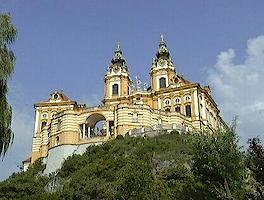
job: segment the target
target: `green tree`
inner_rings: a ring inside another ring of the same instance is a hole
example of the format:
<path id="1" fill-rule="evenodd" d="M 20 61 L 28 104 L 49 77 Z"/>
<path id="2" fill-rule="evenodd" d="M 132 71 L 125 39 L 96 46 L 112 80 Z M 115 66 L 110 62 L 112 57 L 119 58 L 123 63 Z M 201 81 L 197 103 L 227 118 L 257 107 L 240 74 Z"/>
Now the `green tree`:
<path id="1" fill-rule="evenodd" d="M 0 156 L 4 156 L 13 138 L 13 133 L 11 129 L 11 125 L 12 111 L 11 107 L 7 101 L 7 93 L 8 89 L 7 82 L 13 72 L 14 68 L 15 58 L 13 51 L 11 50 L 11 46 L 14 42 L 17 34 L 17 30 L 12 23 L 10 14 L 0 14 Z"/>
<path id="2" fill-rule="evenodd" d="M 260 138 L 253 138 L 248 141 L 249 145 L 249 147 L 247 151 L 247 155 L 246 164 L 249 169 L 250 169 L 252 178 L 254 179 L 253 183 L 253 187 L 256 192 L 253 192 L 255 200 L 256 199 L 264 199 L 264 148 L 261 143 L 259 139 Z"/>
<path id="3" fill-rule="evenodd" d="M 41 172 L 44 168 L 44 164 L 43 166 L 40 160 L 39 160 L 25 172 L 16 173 L 11 176 L 6 180 L 2 182 L 0 182 L 0 199 L 32 199 L 41 199 L 38 197 L 46 195 L 45 189 L 45 185 L 46 186 L 49 180 L 49 178 L 44 176 L 42 176 L 38 173 Z"/>
<path id="4" fill-rule="evenodd" d="M 237 136 L 235 132 L 235 128 L 231 128 L 230 130 L 226 131 L 219 131 L 215 134 L 197 135 L 193 143 L 193 159 L 194 163 L 193 166 L 193 170 L 194 174 L 198 177 L 205 187 L 201 188 L 201 191 L 205 192 L 206 196 L 204 199 L 208 199 L 206 194 L 214 195 L 213 199 L 245 199 L 246 183 L 246 170 L 244 160 L 244 154 L 238 145 L 238 141 Z"/>

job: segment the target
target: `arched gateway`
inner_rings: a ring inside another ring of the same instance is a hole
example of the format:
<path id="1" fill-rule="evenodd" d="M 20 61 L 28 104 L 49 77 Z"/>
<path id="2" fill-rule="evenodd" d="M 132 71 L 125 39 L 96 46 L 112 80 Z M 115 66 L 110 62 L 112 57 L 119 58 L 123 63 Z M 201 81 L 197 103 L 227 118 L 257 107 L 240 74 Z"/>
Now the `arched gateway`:
<path id="1" fill-rule="evenodd" d="M 99 113 L 93 113 L 87 117 L 85 123 L 81 124 L 80 127 L 80 139 L 88 139 L 94 137 L 98 137 L 109 136 L 113 135 L 113 131 L 114 123 L 113 121 L 107 121 L 105 116 L 103 114 Z"/>

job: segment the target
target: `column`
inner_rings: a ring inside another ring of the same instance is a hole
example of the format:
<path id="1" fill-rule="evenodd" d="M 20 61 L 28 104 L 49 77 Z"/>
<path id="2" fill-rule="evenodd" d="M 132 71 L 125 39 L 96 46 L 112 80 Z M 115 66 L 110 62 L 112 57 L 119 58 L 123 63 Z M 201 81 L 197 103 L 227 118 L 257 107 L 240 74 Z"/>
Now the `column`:
<path id="1" fill-rule="evenodd" d="M 162 99 L 158 98 L 158 109 L 161 109 L 161 100 Z"/>
<path id="2" fill-rule="evenodd" d="M 107 126 L 106 131 L 106 136 L 109 137 L 110 137 L 109 123 L 109 121 L 106 121 Z"/>
<path id="3" fill-rule="evenodd" d="M 88 130 L 88 138 L 90 138 L 90 132 L 91 130 L 89 125 Z"/>
<path id="4" fill-rule="evenodd" d="M 83 124 L 82 137 L 82 139 L 85 138 L 85 124 Z"/>

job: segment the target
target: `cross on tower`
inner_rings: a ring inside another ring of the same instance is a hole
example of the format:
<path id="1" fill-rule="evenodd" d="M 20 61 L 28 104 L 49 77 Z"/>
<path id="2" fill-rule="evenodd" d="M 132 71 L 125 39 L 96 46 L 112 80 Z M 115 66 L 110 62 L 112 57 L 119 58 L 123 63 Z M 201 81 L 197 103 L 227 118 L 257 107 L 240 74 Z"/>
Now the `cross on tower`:
<path id="1" fill-rule="evenodd" d="M 116 50 L 119 51 L 120 51 L 120 42 L 118 40 L 117 45 L 117 46 Z"/>
<path id="2" fill-rule="evenodd" d="M 164 35 L 162 33 L 160 37 L 161 37 L 161 41 L 163 44 L 164 40 Z"/>

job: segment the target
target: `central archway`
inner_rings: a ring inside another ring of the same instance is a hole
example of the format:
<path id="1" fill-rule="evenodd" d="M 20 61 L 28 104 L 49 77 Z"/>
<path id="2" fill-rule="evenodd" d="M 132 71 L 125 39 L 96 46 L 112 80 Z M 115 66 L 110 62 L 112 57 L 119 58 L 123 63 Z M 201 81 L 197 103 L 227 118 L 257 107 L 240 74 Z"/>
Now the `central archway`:
<path id="1" fill-rule="evenodd" d="M 95 113 L 86 118 L 86 123 L 89 133 L 90 137 L 102 136 L 106 136 L 107 128 L 107 124 L 106 119 L 103 114 L 97 113 Z"/>
<path id="2" fill-rule="evenodd" d="M 86 139 L 94 137 L 113 136 L 114 125 L 114 121 L 107 121 L 105 116 L 103 114 L 99 113 L 94 113 L 88 116 L 83 124 L 80 124 L 80 139 Z"/>

